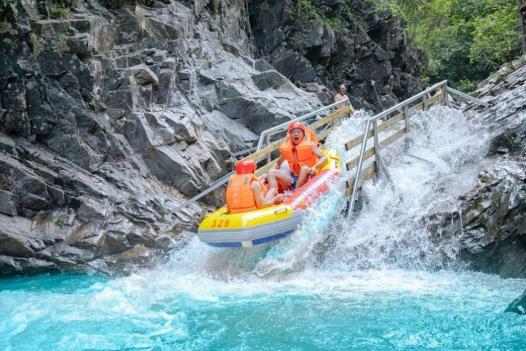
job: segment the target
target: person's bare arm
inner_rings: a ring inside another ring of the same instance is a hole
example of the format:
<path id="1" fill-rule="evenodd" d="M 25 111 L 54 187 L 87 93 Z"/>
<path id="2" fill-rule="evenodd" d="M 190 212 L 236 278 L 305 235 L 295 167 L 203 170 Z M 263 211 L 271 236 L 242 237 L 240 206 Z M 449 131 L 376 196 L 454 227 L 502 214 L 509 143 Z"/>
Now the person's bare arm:
<path id="1" fill-rule="evenodd" d="M 260 209 L 261 208 L 265 207 L 265 201 L 263 196 L 261 187 L 259 183 L 255 181 L 254 180 L 251 184 L 251 190 L 253 191 L 257 205 Z"/>
<path id="2" fill-rule="evenodd" d="M 283 156 L 281 154 L 274 164 L 272 168 L 277 169 L 279 169 L 281 165 L 284 160 Z"/>
<path id="3" fill-rule="evenodd" d="M 349 105 L 351 114 L 354 114 L 355 110 L 351 103 L 349 101 Z"/>
<path id="4" fill-rule="evenodd" d="M 261 186 L 258 182 L 255 181 L 251 183 L 251 188 L 254 193 L 255 197 L 255 199 L 259 208 L 264 208 L 269 207 L 282 202 L 284 198 L 282 194 L 278 194 L 271 199 L 269 200 L 265 200 L 264 195 L 263 197 Z"/>
<path id="5" fill-rule="evenodd" d="M 313 145 L 312 148 L 313 153 L 318 157 L 318 162 L 317 160 L 316 164 L 311 167 L 312 172 L 315 172 L 317 168 L 324 164 L 327 160 L 327 158 L 325 155 L 317 146 Z"/>

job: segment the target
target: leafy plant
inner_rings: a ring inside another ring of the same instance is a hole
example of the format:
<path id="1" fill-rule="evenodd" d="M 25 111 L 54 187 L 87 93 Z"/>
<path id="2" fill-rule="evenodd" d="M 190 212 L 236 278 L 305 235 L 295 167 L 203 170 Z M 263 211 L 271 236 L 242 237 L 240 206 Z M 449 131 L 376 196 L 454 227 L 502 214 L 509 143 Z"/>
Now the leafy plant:
<path id="1" fill-rule="evenodd" d="M 15 3 L 15 0 L 0 0 L 0 8 L 5 8 Z"/>
<path id="2" fill-rule="evenodd" d="M 59 34 L 57 34 L 57 41 L 56 39 L 57 46 L 57 50 L 62 53 L 69 52 L 68 37 L 66 34 L 62 33 Z"/>
<path id="3" fill-rule="evenodd" d="M 297 7 L 297 18 L 302 21 L 312 21 L 321 22 L 322 20 L 321 16 L 312 2 L 312 0 L 298 0 Z"/>
<path id="4" fill-rule="evenodd" d="M 405 20 L 409 34 L 424 51 L 428 59 L 427 66 L 424 73 L 424 79 L 433 82 L 444 79 L 450 80 L 453 85 L 468 90 L 475 86 L 475 82 L 486 77 L 504 63 L 516 58 L 520 53 L 520 31 L 516 0 L 383 0 L 382 6 L 389 8 Z"/>
<path id="5" fill-rule="evenodd" d="M 10 12 L 11 14 L 12 12 L 12 5 L 14 5 L 16 1 L 17 0 L 0 0 L 0 20 L 2 20 L 8 16 Z"/>
<path id="6" fill-rule="evenodd" d="M 117 9 L 123 7 L 121 6 L 130 5 L 134 5 L 138 3 L 142 4 L 146 6 L 152 6 L 154 1 L 155 0 L 100 0 L 100 1 L 106 8 L 113 9 Z"/>
<path id="7" fill-rule="evenodd" d="M 55 7 L 50 10 L 50 13 L 51 17 L 60 19 L 64 19 L 69 17 L 70 12 L 69 8 L 60 5 L 56 7 Z"/>

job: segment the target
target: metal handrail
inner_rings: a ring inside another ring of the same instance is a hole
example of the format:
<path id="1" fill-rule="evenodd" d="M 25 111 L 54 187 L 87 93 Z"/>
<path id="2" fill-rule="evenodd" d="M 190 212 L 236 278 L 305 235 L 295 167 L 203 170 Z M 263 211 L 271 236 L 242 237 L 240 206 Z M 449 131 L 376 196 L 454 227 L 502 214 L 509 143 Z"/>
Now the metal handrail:
<path id="1" fill-rule="evenodd" d="M 222 186 L 227 183 L 230 178 L 234 173 L 233 171 L 229 173 L 218 179 L 208 188 L 202 192 L 195 196 L 190 199 L 187 200 L 177 207 L 175 208 L 174 212 L 179 211 L 179 210 L 188 206 L 194 203 L 203 197 L 214 191 Z"/>
<path id="2" fill-rule="evenodd" d="M 405 127 L 407 133 L 409 127 L 408 120 L 408 105 L 421 99 L 423 104 L 423 111 L 427 110 L 428 106 L 428 94 L 429 94 L 440 89 L 440 93 L 443 97 L 442 101 L 448 106 L 448 94 L 454 95 L 469 102 L 487 107 L 490 105 L 486 102 L 461 92 L 455 89 L 448 87 L 446 79 L 444 81 L 437 83 L 421 92 L 386 110 L 366 120 L 366 124 L 362 139 L 359 159 L 354 179 L 352 192 L 349 206 L 348 219 L 352 217 L 359 184 L 364 160 L 364 155 L 366 151 L 367 142 L 369 138 L 369 131 L 371 124 L 376 123 L 379 119 L 387 116 L 394 112 L 403 111 Z M 377 162 L 382 162 L 379 152 L 380 145 L 375 139 L 375 150 L 377 167 L 383 166 Z"/>
<path id="3" fill-rule="evenodd" d="M 347 216 L 349 220 L 352 217 L 361 175 L 364 159 L 364 155 L 366 151 L 367 142 L 369 138 L 369 131 L 371 124 L 377 121 L 381 118 L 387 116 L 393 112 L 397 112 L 402 108 L 405 112 L 408 105 L 421 99 L 424 99 L 424 110 L 426 107 L 427 95 L 432 92 L 441 88 L 444 95 L 446 92 L 447 80 L 440 82 L 425 90 L 382 112 L 374 116 L 367 119 L 362 139 L 359 159 L 353 184 L 353 188 Z M 380 145 L 375 145 L 378 149 L 375 149 L 375 153 L 379 153 L 379 146 Z M 406 120 L 408 117 L 406 114 L 405 116 Z M 376 164 L 379 168 L 380 165 Z"/>
<path id="4" fill-rule="evenodd" d="M 431 92 L 436 90 L 441 87 L 447 87 L 447 80 L 443 80 L 445 81 L 440 82 L 421 92 L 388 109 L 383 111 L 375 116 L 369 118 L 370 121 L 377 120 L 401 109 L 405 106 L 410 104 L 422 98 Z"/>
<path id="5" fill-rule="evenodd" d="M 349 102 L 348 98 L 345 99 L 304 115 L 290 121 L 268 129 L 261 133 L 257 148 L 255 147 L 256 152 L 260 150 L 263 138 L 266 134 L 265 133 L 273 132 L 277 132 L 285 126 L 288 127 L 289 124 L 294 121 L 300 121 L 316 115 L 326 110 L 329 110 L 341 104 L 344 104 Z M 212 183 L 211 186 L 202 192 L 182 203 L 180 206 L 176 207 L 175 212 L 194 203 L 203 197 L 214 191 L 222 186 L 227 183 L 229 179 L 235 172 L 230 172 Z M 253 148 L 236 153 L 234 156 L 241 154 L 248 150 L 255 149 Z"/>
<path id="6" fill-rule="evenodd" d="M 257 146 L 256 151 L 259 151 L 263 146 L 264 141 L 266 136 L 271 136 L 275 134 L 275 132 L 281 131 L 289 126 L 293 122 L 302 121 L 309 118 L 317 115 L 326 111 L 330 111 L 331 109 L 343 104 L 349 103 L 349 99 L 347 96 L 345 99 L 323 107 L 319 109 L 306 114 L 299 117 L 270 128 L 261 132 L 259 140 Z"/>
<path id="7" fill-rule="evenodd" d="M 360 180 L 369 133 L 370 126 L 376 121 L 394 112 L 398 112 L 403 111 L 405 118 L 405 123 L 408 130 L 407 117 L 408 111 L 407 106 L 412 103 L 420 99 L 424 99 L 424 107 L 426 107 L 427 95 L 428 94 L 441 88 L 444 95 L 444 103 L 448 102 L 447 95 L 451 94 L 470 102 L 489 107 L 488 103 L 463 93 L 447 86 L 447 81 L 444 80 L 390 108 L 381 112 L 374 116 L 366 119 L 366 125 L 361 144 L 361 148 L 360 155 L 353 186 L 353 190 L 351 196 L 351 203 L 349 209 L 349 217 L 351 217 L 353 212 L 356 195 Z M 311 112 L 292 120 L 270 128 L 262 132 L 255 148 L 256 152 L 261 150 L 265 141 L 269 142 L 271 136 L 284 129 L 292 122 L 298 121 L 302 121 L 333 109 L 344 104 L 349 104 L 349 98 L 334 103 Z M 230 172 L 217 180 L 207 189 L 188 200 L 176 208 L 176 211 L 180 209 L 188 206 L 227 183 L 233 172 Z M 236 154 L 241 154 L 249 150 L 244 150 Z M 253 151 L 254 148 L 248 149 Z M 374 151 L 379 153 L 379 150 Z"/>
<path id="8" fill-rule="evenodd" d="M 363 164 L 363 159 L 368 139 L 368 134 L 370 127 L 371 119 L 367 119 L 366 124 L 364 131 L 361 148 L 359 161 L 357 169 L 356 175 L 353 186 L 353 190 L 351 196 L 351 201 L 348 214 L 348 218 L 350 219 L 352 215 L 356 198 L 357 189 L 359 182 L 362 168 Z"/>
<path id="9" fill-rule="evenodd" d="M 489 106 L 489 103 L 469 95 L 450 87 L 446 86 L 446 88 L 447 92 L 451 94 L 456 96 L 473 103 L 487 107 Z"/>

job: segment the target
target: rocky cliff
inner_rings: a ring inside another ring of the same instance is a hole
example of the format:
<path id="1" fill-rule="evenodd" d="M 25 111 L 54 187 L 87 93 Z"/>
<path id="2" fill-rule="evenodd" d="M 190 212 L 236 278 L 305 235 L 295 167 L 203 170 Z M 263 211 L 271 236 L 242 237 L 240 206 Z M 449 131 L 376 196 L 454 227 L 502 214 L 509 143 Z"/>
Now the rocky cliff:
<path id="1" fill-rule="evenodd" d="M 348 85 L 352 104 L 360 108 L 380 110 L 392 106 L 402 98 L 408 98 L 421 90 L 418 78 L 422 68 L 423 54 L 410 41 L 399 19 L 388 12 L 376 9 L 380 3 L 365 0 L 353 1 L 327 0 L 249 0 L 251 31 L 254 37 L 257 53 L 264 56 L 279 71 L 293 81 L 308 88 L 313 87 L 312 82 L 320 83 L 333 88 L 342 83 Z"/>
<path id="2" fill-rule="evenodd" d="M 447 214 L 442 219 L 442 224 L 436 228 L 447 228 L 447 232 L 455 237 L 459 238 L 461 258 L 470 264 L 471 268 L 479 271 L 498 274 L 504 277 L 526 278 L 526 64 L 517 62 L 520 67 L 505 74 L 496 75 L 487 81 L 478 91 L 479 96 L 491 105 L 487 108 L 481 108 L 474 117 L 479 124 L 487 128 L 490 138 L 488 157 L 488 166 L 479 175 L 479 180 L 474 189 L 462 196 L 458 212 Z"/>
<path id="3" fill-rule="evenodd" d="M 303 1 L 161 0 L 115 0 L 55 1 L 5 0 L 0 6 L 0 275 L 68 270 L 113 272 L 132 269 L 136 263 L 149 263 L 177 244 L 184 231 L 194 229 L 207 203 L 175 211 L 184 199 L 196 194 L 231 168 L 233 153 L 251 146 L 261 130 L 309 111 L 329 101 L 331 93 L 321 84 L 335 81 L 371 83 L 377 82 L 373 90 L 386 99 L 370 98 L 371 89 L 352 84 L 357 106 L 370 106 L 408 94 L 418 72 L 417 56 L 406 51 L 406 39 L 397 20 L 356 5 L 356 14 L 338 15 L 338 21 L 354 17 L 359 25 L 346 24 L 333 28 L 317 21 L 302 29 L 291 10 L 309 5 Z M 343 8 L 325 1 L 323 16 Z M 204 200 L 210 204 L 217 203 L 218 199 L 213 195 Z M 287 71 L 296 65 L 297 75 Z M 306 75 L 312 67 L 318 73 Z M 263 58 L 269 59 L 277 70 Z"/>
<path id="4" fill-rule="evenodd" d="M 492 102 L 492 106 L 482 114 L 482 122 L 488 124 L 494 136 L 491 141 L 489 155 L 494 160 L 494 164 L 480 175 L 480 182 L 478 187 L 468 194 L 463 204 L 463 220 L 465 229 L 462 234 L 463 258 L 469 261 L 474 269 L 486 272 L 495 273 L 505 277 L 526 278 L 526 56 L 513 63 L 512 67 L 506 66 L 499 72 L 484 82 L 478 91 L 479 95 Z M 509 305 L 506 312 L 526 313 L 526 291 Z M 513 65 L 520 68 L 514 70 Z"/>
<path id="5" fill-rule="evenodd" d="M 202 210 L 197 206 L 174 212 L 182 200 L 199 192 L 231 168 L 231 153 L 252 145 L 261 130 L 322 105 L 315 94 L 302 91 L 264 61 L 252 58 L 250 41 L 245 32 L 243 8 L 225 1 L 154 2 L 150 5 L 110 3 L 111 10 L 96 1 L 79 2 L 59 18 L 48 18 L 49 8 L 42 9 L 35 1 L 11 2 L 2 11 L 0 54 L 1 125 L 0 142 L 0 274 L 68 269 L 113 271 L 122 269 L 126 263 L 148 262 L 155 256 L 154 251 L 172 248 L 182 231 L 194 228 Z"/>

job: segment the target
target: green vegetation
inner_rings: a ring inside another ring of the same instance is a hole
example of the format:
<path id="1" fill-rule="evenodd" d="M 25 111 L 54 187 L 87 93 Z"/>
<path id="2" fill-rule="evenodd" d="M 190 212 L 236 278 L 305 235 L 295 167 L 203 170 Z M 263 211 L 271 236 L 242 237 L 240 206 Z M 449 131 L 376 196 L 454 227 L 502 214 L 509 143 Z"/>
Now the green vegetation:
<path id="1" fill-rule="evenodd" d="M 83 0 L 37 0 L 38 8 L 41 14 L 49 18 L 64 19 L 68 17 L 72 9 L 76 6 L 77 2 Z M 135 5 L 137 3 L 152 7 L 154 0 L 98 0 L 106 7 L 112 9 L 116 9 L 126 5 Z M 14 3 L 18 0 L 0 0 L 0 8 L 6 4 Z"/>
<path id="2" fill-rule="evenodd" d="M 13 12 L 12 8 L 15 3 L 15 0 L 0 0 L 0 21 L 2 21 L 7 18 L 8 18 L 9 14 L 13 14 Z"/>
<path id="3" fill-rule="evenodd" d="M 134 5 L 138 3 L 147 6 L 152 6 L 154 1 L 155 0 L 100 0 L 101 3 L 106 7 L 110 9 L 116 9 L 121 7 L 125 5 Z"/>
<path id="4" fill-rule="evenodd" d="M 329 13 L 324 13 L 316 6 L 316 1 L 310 0 L 297 0 L 295 19 L 303 25 L 308 24 L 328 25 L 333 31 L 338 32 L 346 28 L 357 28 L 357 26 L 364 26 L 363 19 L 357 17 L 352 8 L 351 2 L 345 1 L 340 3 L 336 11 Z M 374 3 L 369 6 L 374 9 Z M 374 0 L 366 0 L 370 2 Z"/>
<path id="5" fill-rule="evenodd" d="M 14 0 L 0 0 L 0 8 L 5 8 L 10 5 L 14 3 Z"/>
<path id="6" fill-rule="evenodd" d="M 298 19 L 300 19 L 308 21 L 312 20 L 316 21 L 320 19 L 320 15 L 318 13 L 311 0 L 298 0 L 297 5 L 297 13 L 296 15 Z"/>
<path id="7" fill-rule="evenodd" d="M 483 79 L 503 64 L 512 60 L 520 55 L 520 25 L 518 13 L 518 0 L 384 0 L 386 5 L 394 12 L 401 16 L 407 23 L 409 34 L 424 51 L 428 60 L 423 79 L 432 82 L 447 79 L 455 86 L 463 90 L 473 90 L 479 80 Z"/>
<path id="8" fill-rule="evenodd" d="M 57 50 L 61 53 L 65 53 L 69 51 L 68 41 L 68 37 L 67 35 L 63 33 L 60 33 L 56 35 L 56 40 Z"/>
<path id="9" fill-rule="evenodd" d="M 71 10 L 76 4 L 76 0 L 38 0 L 37 5 L 38 9 L 41 14 L 49 18 L 60 19 L 64 19 L 69 17 Z"/>

